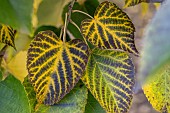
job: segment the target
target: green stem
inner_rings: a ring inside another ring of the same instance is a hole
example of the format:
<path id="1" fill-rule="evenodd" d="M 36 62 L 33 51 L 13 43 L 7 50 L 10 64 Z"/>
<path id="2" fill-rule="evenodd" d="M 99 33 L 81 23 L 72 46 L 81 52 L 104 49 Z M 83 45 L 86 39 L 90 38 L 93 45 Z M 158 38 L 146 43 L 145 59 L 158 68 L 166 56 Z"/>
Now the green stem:
<path id="1" fill-rule="evenodd" d="M 86 15 L 92 19 L 93 19 L 93 17 L 87 13 L 79 10 L 72 10 L 72 13 L 79 12 L 77 13 L 81 13 L 85 15 Z"/>
<path id="2" fill-rule="evenodd" d="M 69 6 L 69 10 L 67 14 L 66 12 L 65 20 L 64 31 L 63 38 L 63 42 L 67 41 L 66 40 L 66 35 L 67 27 L 69 23 L 71 16 L 73 6 L 76 0 L 72 0 L 71 4 Z"/>

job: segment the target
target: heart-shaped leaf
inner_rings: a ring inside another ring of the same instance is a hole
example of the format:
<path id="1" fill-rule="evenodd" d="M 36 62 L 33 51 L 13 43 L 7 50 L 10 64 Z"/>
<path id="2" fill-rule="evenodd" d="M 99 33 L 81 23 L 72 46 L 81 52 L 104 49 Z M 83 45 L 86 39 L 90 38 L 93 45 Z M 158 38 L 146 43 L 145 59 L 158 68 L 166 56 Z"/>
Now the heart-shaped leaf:
<path id="1" fill-rule="evenodd" d="M 1 24 L 0 27 L 0 42 L 1 42 L 13 47 L 15 49 L 16 49 L 15 46 L 14 40 L 15 36 L 15 32 L 11 27 L 7 25 Z"/>
<path id="2" fill-rule="evenodd" d="M 97 47 L 104 49 L 120 49 L 126 51 L 127 51 L 136 55 L 138 55 L 138 52 L 135 46 L 134 41 L 134 33 L 135 29 L 133 24 L 128 16 L 119 8 L 114 4 L 107 1 L 106 1 L 102 3 L 97 7 L 97 8 L 93 19 L 87 19 L 82 22 L 81 27 L 81 31 L 84 37 L 90 42 Z"/>
<path id="3" fill-rule="evenodd" d="M 85 75 L 82 79 L 93 95 L 98 101 L 103 108 L 108 112 L 115 113 L 125 113 L 129 110 L 132 100 L 132 96 L 133 92 L 132 91 L 134 84 L 134 66 L 130 57 L 124 52 L 107 50 L 94 49 L 89 57 L 88 63 L 86 68 Z"/>
<path id="4" fill-rule="evenodd" d="M 36 93 L 36 98 L 39 103 L 43 103 L 47 105 L 52 105 L 57 102 L 61 100 L 75 85 L 78 81 L 82 75 L 87 63 L 88 57 L 88 47 L 83 41 L 79 39 L 75 39 L 65 43 L 61 40 L 51 31 L 43 31 L 45 32 L 40 32 L 37 34 L 35 38 L 30 45 L 30 47 L 28 50 L 27 66 L 29 74 L 29 78 L 33 86 Z"/>

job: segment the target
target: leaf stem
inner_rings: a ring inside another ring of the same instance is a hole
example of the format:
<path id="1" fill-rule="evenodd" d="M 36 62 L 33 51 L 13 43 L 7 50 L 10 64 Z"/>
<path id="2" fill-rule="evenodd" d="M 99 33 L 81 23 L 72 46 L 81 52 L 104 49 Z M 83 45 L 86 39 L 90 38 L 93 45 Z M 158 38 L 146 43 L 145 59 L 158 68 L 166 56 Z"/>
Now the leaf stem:
<path id="1" fill-rule="evenodd" d="M 71 23 L 78 29 L 82 36 L 86 44 L 89 46 L 87 42 L 83 35 L 82 35 L 81 31 L 79 27 L 75 22 L 70 19 L 70 23 Z M 90 48 L 91 47 L 89 47 L 89 48 Z"/>
<path id="2" fill-rule="evenodd" d="M 66 40 L 66 34 L 68 21 L 67 19 L 68 19 L 67 15 L 68 15 L 66 12 L 65 17 L 65 22 L 64 29 L 63 38 L 63 42 L 67 41 Z"/>
<path id="3" fill-rule="evenodd" d="M 66 33 L 68 24 L 70 20 L 73 6 L 76 0 L 72 0 L 71 4 L 69 6 L 69 10 L 67 14 L 66 12 L 65 21 L 64 29 L 63 38 L 63 42 L 67 41 L 66 40 Z"/>
<path id="4" fill-rule="evenodd" d="M 79 10 L 72 10 L 73 13 L 78 12 L 78 13 L 82 13 L 82 14 L 86 15 L 92 19 L 93 19 L 93 17 L 87 13 Z"/>
<path id="5" fill-rule="evenodd" d="M 62 39 L 63 27 L 61 27 L 60 33 L 60 37 L 59 37 L 62 41 L 61 37 Z"/>

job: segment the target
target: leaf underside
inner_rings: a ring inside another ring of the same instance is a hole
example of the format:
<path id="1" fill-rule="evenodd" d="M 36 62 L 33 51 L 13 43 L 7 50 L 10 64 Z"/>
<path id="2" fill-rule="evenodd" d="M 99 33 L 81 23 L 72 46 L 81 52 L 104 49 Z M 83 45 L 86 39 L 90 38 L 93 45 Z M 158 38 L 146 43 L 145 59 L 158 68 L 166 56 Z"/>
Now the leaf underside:
<path id="1" fill-rule="evenodd" d="M 42 32 L 39 32 L 36 36 L 35 38 L 30 45 L 30 47 L 28 50 L 27 66 L 29 74 L 29 78 L 33 86 L 36 93 L 36 96 L 38 103 L 43 103 L 47 105 L 52 105 L 56 103 L 62 99 L 76 84 L 82 75 L 88 60 L 88 48 L 86 44 L 81 40 L 79 39 L 75 39 L 65 43 L 61 40 L 51 31 L 46 31 Z"/>
<path id="2" fill-rule="evenodd" d="M 163 69 L 160 69 L 156 74 L 152 74 L 154 75 L 148 77 L 146 82 L 143 87 L 144 92 L 147 98 L 152 105 L 155 109 L 162 113 L 169 113 L 170 111 L 170 81 L 169 83 L 170 79 L 170 64 L 168 65 L 166 65 L 161 68 Z"/>
<path id="3" fill-rule="evenodd" d="M 84 37 L 95 46 L 102 49 L 119 49 L 130 52 L 137 56 L 138 56 L 138 52 L 135 46 L 134 41 L 134 35 L 135 29 L 133 24 L 128 16 L 119 8 L 114 4 L 107 1 L 106 1 L 102 3 L 97 7 L 97 8 L 93 19 L 86 19 L 82 22 L 81 27 L 81 31 Z"/>
<path id="4" fill-rule="evenodd" d="M 128 111 L 130 107 L 132 100 L 132 93 L 133 95 L 132 89 L 134 85 L 134 66 L 131 59 L 130 58 L 126 53 L 118 51 L 102 50 L 95 48 L 97 49 L 94 49 L 89 57 L 89 60 L 86 69 L 85 74 L 82 78 L 82 80 L 86 85 L 93 95 L 98 101 L 103 108 L 108 112 L 115 113 L 124 113 Z"/>
<path id="5" fill-rule="evenodd" d="M 1 24 L 0 27 L 0 42 L 1 42 L 13 47 L 15 49 L 16 49 L 15 46 L 14 40 L 15 36 L 15 32 L 14 31 L 12 27 L 11 29 L 11 27 L 7 25 Z"/>

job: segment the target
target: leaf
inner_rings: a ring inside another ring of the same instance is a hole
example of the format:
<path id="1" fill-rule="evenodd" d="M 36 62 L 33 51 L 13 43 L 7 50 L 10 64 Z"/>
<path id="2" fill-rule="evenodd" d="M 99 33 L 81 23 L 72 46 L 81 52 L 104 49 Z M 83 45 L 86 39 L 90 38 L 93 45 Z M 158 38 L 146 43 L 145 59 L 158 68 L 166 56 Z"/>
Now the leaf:
<path id="1" fill-rule="evenodd" d="M 125 4 L 124 8 L 137 5 L 138 4 L 147 0 L 125 0 Z"/>
<path id="2" fill-rule="evenodd" d="M 12 74 L 18 79 L 22 82 L 24 79 L 28 74 L 27 67 L 26 69 L 26 64 L 27 52 L 25 51 L 21 51 L 13 57 L 10 61 L 9 64 L 8 62 L 6 67 L 11 74 Z"/>
<path id="3" fill-rule="evenodd" d="M 36 92 L 35 94 L 34 89 L 30 82 L 29 83 L 28 77 L 27 75 L 24 79 L 23 83 L 24 89 L 25 87 L 26 94 L 28 98 L 29 104 L 31 111 L 31 113 L 34 113 L 35 111 L 35 107 L 37 103 L 36 98 Z"/>
<path id="4" fill-rule="evenodd" d="M 84 5 L 83 5 L 87 11 L 87 13 L 91 15 L 92 17 L 94 15 L 95 11 L 99 4 L 99 1 L 97 0 L 92 0 L 94 1 L 90 0 L 85 0 Z"/>
<path id="5" fill-rule="evenodd" d="M 88 97 L 86 106 L 85 111 L 85 113 L 106 113 L 104 109 L 102 108 L 98 102 L 89 91 L 88 93 Z"/>
<path id="6" fill-rule="evenodd" d="M 84 37 L 90 42 L 97 47 L 103 49 L 119 49 L 133 53 L 133 54 L 138 56 L 138 52 L 135 46 L 134 41 L 134 33 L 135 29 L 133 24 L 128 16 L 119 8 L 114 4 L 110 2 L 106 1 L 102 3 L 97 7 L 97 8 L 93 19 L 87 19 L 82 22 L 81 27 L 81 31 Z"/>
<path id="7" fill-rule="evenodd" d="M 0 14 L 0 23 L 1 23 L 9 25 L 13 28 L 23 33 L 29 34 L 33 32 L 32 27 L 32 21 L 33 5 L 33 0 L 0 0 L 0 9 L 1 7 Z"/>
<path id="8" fill-rule="evenodd" d="M 0 82 L 3 78 L 2 71 L 0 69 Z"/>
<path id="9" fill-rule="evenodd" d="M 0 42 L 1 42 L 8 45 L 14 47 L 12 48 L 16 49 L 14 41 L 15 37 L 15 31 L 14 31 L 12 27 L 11 29 L 11 27 L 7 25 L 1 24 L 0 27 Z"/>
<path id="10" fill-rule="evenodd" d="M 133 94 L 132 90 L 134 86 L 134 75 L 135 73 L 134 66 L 131 59 L 127 54 L 123 52 L 106 50 L 94 49 L 89 57 L 89 60 L 86 68 L 85 75 L 86 76 L 83 76 L 82 80 L 86 85 L 96 99 L 100 104 L 107 112 L 116 113 L 124 113 L 128 111 L 130 107 L 132 100 L 132 94 Z"/>
<path id="11" fill-rule="evenodd" d="M 29 74 L 29 78 L 33 86 L 36 93 L 36 96 L 38 103 L 43 103 L 47 105 L 52 105 L 55 103 L 59 102 L 75 85 L 79 80 L 82 75 L 88 60 L 88 48 L 87 46 L 82 40 L 78 39 L 72 40 L 68 42 L 65 43 L 61 40 L 51 31 L 45 31 L 43 32 L 39 32 L 34 39 L 30 45 L 30 48 L 28 49 L 27 66 Z"/>
<path id="12" fill-rule="evenodd" d="M 36 29 L 34 33 L 34 36 L 38 34 L 39 32 L 48 30 L 52 31 L 58 36 L 60 35 L 60 31 L 61 29 L 54 27 L 56 26 L 43 25 L 45 26 L 41 26 Z"/>
<path id="13" fill-rule="evenodd" d="M 68 94 L 58 103 L 52 106 L 48 106 L 42 105 L 40 106 L 36 113 L 74 113 L 72 112 L 77 113 L 84 113 L 85 109 L 85 106 L 87 102 L 87 94 L 88 92 L 86 87 L 80 82 L 78 82 L 78 84 L 72 89 L 74 90 L 71 90 L 69 94 Z"/>
<path id="14" fill-rule="evenodd" d="M 149 101 L 155 109 L 162 113 L 169 113 L 170 111 L 170 64 L 163 66 L 159 71 L 153 74 L 153 76 L 149 76 L 146 80 L 145 84 L 143 85 L 143 89 L 145 94 Z"/>
<path id="15" fill-rule="evenodd" d="M 26 93 L 22 84 L 21 83 L 21 82 L 11 75 L 9 75 L 5 80 L 0 82 L 0 93 L 1 91 L 0 96 L 0 113 L 10 113 L 8 112 L 17 113 L 30 113 L 30 107 L 29 109 L 28 99 L 26 95 Z"/>
<path id="16" fill-rule="evenodd" d="M 170 12 L 169 13 L 170 7 L 170 1 L 165 1 L 160 8 L 156 13 L 153 19 L 146 28 L 145 31 L 146 31 L 143 38 L 142 42 L 143 46 L 140 62 L 139 76 L 142 78 L 144 78 L 151 75 L 152 77 L 152 73 L 156 73 L 159 69 L 160 68 L 164 66 L 164 64 L 165 64 L 170 61 L 170 51 L 169 53 L 170 47 L 170 32 L 170 28 L 169 24 L 166 24 L 169 22 Z"/>

